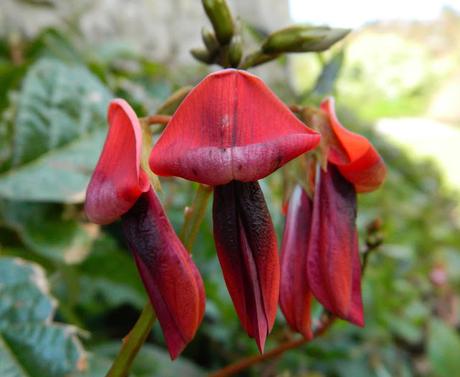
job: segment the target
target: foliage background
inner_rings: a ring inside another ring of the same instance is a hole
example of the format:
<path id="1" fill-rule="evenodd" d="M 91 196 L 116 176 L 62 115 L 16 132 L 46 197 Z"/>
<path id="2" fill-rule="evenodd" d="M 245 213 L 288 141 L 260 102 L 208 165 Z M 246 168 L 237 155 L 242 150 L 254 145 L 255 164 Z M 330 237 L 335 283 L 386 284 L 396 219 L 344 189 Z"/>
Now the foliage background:
<path id="1" fill-rule="evenodd" d="M 87 222 L 82 211 L 85 187 L 96 162 L 106 133 L 105 113 L 108 101 L 115 96 L 126 98 L 141 116 L 151 114 L 176 88 L 197 83 L 207 70 L 198 64 L 172 68 L 125 44 L 97 44 L 83 36 L 68 19 L 58 27 L 41 29 L 33 37 L 7 32 L 0 41 L 0 377 L 102 376 L 147 299 L 117 223 L 102 228 Z M 366 134 L 379 149 L 389 168 L 389 177 L 382 190 L 360 197 L 359 226 L 362 233 L 370 220 L 382 219 L 384 244 L 370 259 L 363 287 L 367 326 L 362 330 L 340 321 L 322 338 L 244 373 L 249 376 L 426 376 L 453 377 L 460 369 L 460 349 L 458 297 L 460 290 L 460 252 L 458 194 L 446 182 L 445 172 L 429 160 L 421 160 L 375 131 L 372 123 L 382 116 L 419 115 L 458 61 L 453 48 L 443 59 L 442 69 L 423 42 L 423 32 L 410 41 L 395 28 L 376 33 L 374 26 L 352 35 L 348 44 L 321 55 L 304 55 L 293 62 L 285 59 L 269 64 L 267 71 L 293 72 L 289 80 L 278 73 L 270 76 L 273 89 L 288 102 L 315 103 L 325 95 L 337 95 L 341 120 L 350 128 Z M 132 376 L 198 376 L 258 351 L 240 328 L 226 289 L 215 254 L 209 212 L 192 253 L 205 281 L 207 297 L 206 316 L 197 336 L 178 361 L 170 363 L 157 325 L 135 363 Z M 183 208 L 191 202 L 194 185 L 185 181 L 163 180 L 161 198 L 176 229 L 182 224 Z M 282 231 L 282 176 L 278 172 L 262 183 L 279 235 Z M 266 349 L 292 336 L 280 314 Z M 448 13 L 450 30 L 460 30 L 460 16 Z M 374 53 L 388 44 L 388 60 L 373 59 Z M 420 64 L 418 76 L 412 81 L 404 74 Z M 45 0 L 36 6 L 49 6 Z"/>

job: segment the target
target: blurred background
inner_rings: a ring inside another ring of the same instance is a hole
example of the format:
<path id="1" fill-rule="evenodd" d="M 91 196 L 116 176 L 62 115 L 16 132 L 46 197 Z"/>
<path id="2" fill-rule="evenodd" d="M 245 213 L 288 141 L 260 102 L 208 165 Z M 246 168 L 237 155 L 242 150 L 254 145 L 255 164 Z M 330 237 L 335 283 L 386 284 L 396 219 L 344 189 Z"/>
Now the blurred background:
<path id="1" fill-rule="evenodd" d="M 123 97 L 131 103 L 141 117 L 152 113 L 179 87 L 195 84 L 216 66 L 206 66 L 194 61 L 188 50 L 201 45 L 200 28 L 209 24 L 199 0 L 1 0 L 0 11 L 0 377 L 104 376 L 123 339 L 136 320 L 147 298 L 117 224 L 101 227 L 88 223 L 82 211 L 85 188 L 98 157 L 106 132 L 105 111 L 110 98 Z M 242 372 L 242 376 L 381 377 L 394 376 L 453 377 L 460 374 L 460 163 L 460 2 L 455 0 L 398 1 L 324 0 L 317 2 L 302 0 L 234 0 L 228 2 L 239 23 L 249 53 L 268 33 L 296 22 L 353 28 L 344 41 L 324 53 L 292 54 L 255 69 L 287 103 L 316 104 L 326 95 L 335 95 L 342 124 L 371 138 L 389 167 L 388 181 L 377 192 L 360 196 L 358 225 L 363 238 L 367 224 L 376 219 L 382 222 L 383 245 L 371 255 L 363 283 L 366 325 L 362 330 L 339 320 L 323 338 Z M 177 362 L 170 362 L 157 324 L 136 361 L 131 375 L 138 377 L 163 376 L 200 376 L 258 351 L 241 329 L 223 281 L 214 248 L 209 212 L 192 253 L 205 281 L 207 297 L 206 316 L 197 336 Z M 184 207 L 192 202 L 194 185 L 180 180 L 163 180 L 161 197 L 176 229 L 181 227 Z M 282 173 L 276 173 L 261 183 L 280 236 L 284 221 L 280 211 L 283 196 Z M 280 313 L 265 348 L 269 349 L 293 337 Z"/>

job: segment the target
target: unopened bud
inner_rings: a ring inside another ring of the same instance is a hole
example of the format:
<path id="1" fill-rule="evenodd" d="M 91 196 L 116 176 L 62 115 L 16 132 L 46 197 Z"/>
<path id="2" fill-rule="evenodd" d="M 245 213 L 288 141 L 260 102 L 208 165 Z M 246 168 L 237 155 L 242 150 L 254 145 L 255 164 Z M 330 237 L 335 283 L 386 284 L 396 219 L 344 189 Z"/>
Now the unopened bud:
<path id="1" fill-rule="evenodd" d="M 225 0 L 202 0 L 203 5 L 206 13 L 213 26 L 217 39 L 221 45 L 225 45 L 229 44 L 233 36 L 234 32 L 234 24 L 232 16 L 229 8 Z"/>
<path id="2" fill-rule="evenodd" d="M 239 64 L 241 60 L 243 54 L 242 47 L 242 41 L 240 36 L 239 35 L 235 35 L 232 39 L 229 48 L 228 52 L 228 56 L 229 62 L 231 67 L 238 67 Z"/>
<path id="3" fill-rule="evenodd" d="M 262 44 L 262 50 L 266 53 L 299 52 L 324 51 L 343 38 L 349 33 L 350 29 L 332 29 L 327 27 L 297 26 L 293 26 L 272 33 Z"/>
<path id="4" fill-rule="evenodd" d="M 210 53 L 212 54 L 217 52 L 219 48 L 219 43 L 216 38 L 215 34 L 210 30 L 204 27 L 203 27 L 201 31 L 201 34 L 203 42 Z"/>
<path id="5" fill-rule="evenodd" d="M 211 64 L 213 61 L 214 56 L 207 50 L 206 49 L 198 48 L 194 48 L 190 50 L 190 52 L 194 58 L 206 64 Z"/>

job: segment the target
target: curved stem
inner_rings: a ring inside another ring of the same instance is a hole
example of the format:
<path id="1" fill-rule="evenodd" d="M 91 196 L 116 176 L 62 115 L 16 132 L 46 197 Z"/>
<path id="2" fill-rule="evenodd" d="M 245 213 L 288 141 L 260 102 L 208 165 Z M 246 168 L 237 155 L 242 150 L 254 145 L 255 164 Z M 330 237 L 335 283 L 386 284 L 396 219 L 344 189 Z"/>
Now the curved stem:
<path id="1" fill-rule="evenodd" d="M 150 333 L 156 318 L 154 311 L 149 301 L 148 301 L 143 309 L 141 314 L 134 326 L 129 333 L 123 340 L 123 344 L 110 369 L 105 377 L 127 377 L 132 364 L 138 352 Z M 199 185 L 197 189 L 196 194 L 192 206 L 188 208 L 185 215 L 181 233 L 181 238 L 186 248 L 190 252 L 194 242 L 200 225 L 204 217 L 207 206 L 212 190 L 209 186 Z"/>
<path id="2" fill-rule="evenodd" d="M 263 361 L 273 359 L 281 355 L 286 351 L 297 348 L 312 340 L 305 338 L 299 338 L 297 339 L 288 341 L 279 345 L 275 348 L 263 354 L 252 356 L 238 360 L 238 361 L 210 374 L 209 377 L 225 377 L 234 375 L 254 365 Z M 336 318 L 326 312 L 322 317 L 322 319 L 313 331 L 314 337 L 312 338 L 317 338 L 326 332 L 329 327 L 333 324 Z"/>

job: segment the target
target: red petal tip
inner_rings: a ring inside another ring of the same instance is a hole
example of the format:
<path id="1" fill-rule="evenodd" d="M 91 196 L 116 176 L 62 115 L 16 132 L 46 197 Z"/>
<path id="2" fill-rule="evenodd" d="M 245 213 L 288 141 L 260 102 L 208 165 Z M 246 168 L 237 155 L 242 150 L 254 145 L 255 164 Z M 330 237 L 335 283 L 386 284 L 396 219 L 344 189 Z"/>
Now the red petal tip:
<path id="1" fill-rule="evenodd" d="M 121 99 L 115 99 L 109 104 L 108 115 L 109 128 L 107 137 L 100 157 L 92 176 L 86 192 L 85 211 L 90 221 L 100 224 L 106 224 L 114 221 L 131 208 L 139 196 L 150 187 L 146 175 L 140 168 L 140 158 L 142 137 L 140 125 L 137 116 L 127 102 Z"/>
<path id="2" fill-rule="evenodd" d="M 329 124 L 336 139 L 331 142 L 328 159 L 337 166 L 341 173 L 346 179 L 354 184 L 357 192 L 370 192 L 376 190 L 383 182 L 386 176 L 386 168 L 383 160 L 371 143 L 364 137 L 348 130 L 341 124 L 336 115 L 334 100 L 331 96 L 322 101 L 321 105 L 321 109 L 326 112 L 329 119 Z"/>
<path id="3" fill-rule="evenodd" d="M 150 166 L 156 174 L 164 176 L 177 176 L 209 185 L 222 185 L 234 180 L 247 182 L 256 181 L 268 175 L 292 159 L 317 146 L 321 135 L 305 126 L 295 116 L 258 77 L 243 71 L 232 69 L 227 69 L 209 75 L 191 91 L 179 107 L 152 151 L 150 158 Z"/>

